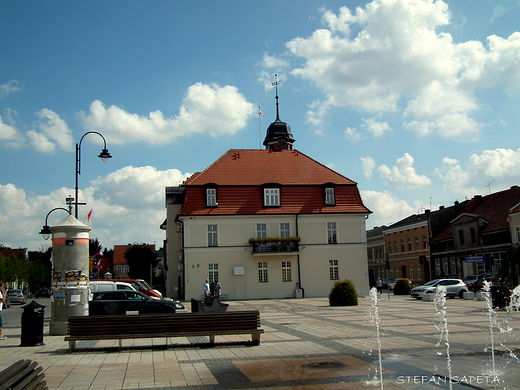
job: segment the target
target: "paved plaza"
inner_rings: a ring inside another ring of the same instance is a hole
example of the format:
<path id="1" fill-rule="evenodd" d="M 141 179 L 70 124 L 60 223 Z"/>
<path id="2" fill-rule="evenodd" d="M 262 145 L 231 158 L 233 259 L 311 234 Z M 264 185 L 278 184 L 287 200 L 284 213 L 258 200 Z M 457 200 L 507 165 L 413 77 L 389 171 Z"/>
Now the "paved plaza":
<path id="1" fill-rule="evenodd" d="M 375 307 L 369 297 L 359 299 L 359 306 L 329 308 L 327 298 L 241 301 L 231 301 L 229 310 L 259 309 L 264 332 L 259 346 L 244 345 L 245 336 L 216 337 L 216 347 L 203 346 L 201 338 L 170 338 L 168 348 L 164 338 L 123 340 L 123 349 L 119 351 L 117 341 L 77 342 L 78 350 L 70 354 L 63 336 L 49 336 L 50 301 L 41 299 L 37 301 L 47 306 L 45 315 L 44 346 L 20 347 L 20 322 L 12 320 L 4 326 L 8 340 L 0 341 L 0 371 L 19 359 L 33 359 L 43 366 L 49 389 L 157 389 L 186 388 L 194 390 L 226 389 L 371 389 L 519 389 L 520 360 L 516 355 L 520 350 L 520 312 L 497 311 L 492 328 L 485 301 L 454 299 L 446 300 L 445 316 L 439 314 L 433 302 L 417 301 L 406 296 L 388 295 L 384 293 Z M 450 373 L 454 381 L 450 384 L 446 379 Z M 377 321 L 378 317 L 380 332 L 377 338 Z"/>

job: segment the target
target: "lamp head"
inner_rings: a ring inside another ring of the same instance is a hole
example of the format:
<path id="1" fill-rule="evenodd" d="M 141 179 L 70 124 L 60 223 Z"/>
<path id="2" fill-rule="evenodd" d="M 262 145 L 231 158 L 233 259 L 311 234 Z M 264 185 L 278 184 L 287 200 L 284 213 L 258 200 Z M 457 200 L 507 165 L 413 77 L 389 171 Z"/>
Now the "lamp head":
<path id="1" fill-rule="evenodd" d="M 108 159 L 112 158 L 112 157 L 108 151 L 107 149 L 102 149 L 102 151 L 99 155 L 98 157 L 102 159 L 104 163 L 108 162 Z"/>
<path id="2" fill-rule="evenodd" d="M 42 236 L 44 240 L 48 240 L 49 238 L 52 233 L 48 225 L 44 225 L 42 229 L 39 234 L 42 234 Z"/>

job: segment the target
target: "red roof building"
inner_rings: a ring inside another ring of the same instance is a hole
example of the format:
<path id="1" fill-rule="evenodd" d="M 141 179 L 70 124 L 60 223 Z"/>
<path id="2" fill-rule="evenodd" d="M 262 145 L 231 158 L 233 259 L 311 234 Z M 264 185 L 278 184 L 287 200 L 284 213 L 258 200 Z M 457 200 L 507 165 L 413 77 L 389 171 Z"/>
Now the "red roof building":
<path id="1" fill-rule="evenodd" d="M 355 182 L 293 148 L 294 139 L 288 125 L 280 120 L 277 109 L 277 119 L 269 126 L 264 143 L 266 150 L 230 149 L 206 169 L 191 176 L 180 187 L 166 187 L 167 221 L 162 225 L 167 237 L 167 295 L 188 299 L 201 297 L 205 280 L 221 282 L 224 299 L 247 299 L 327 296 L 335 280 L 351 279 L 360 294 L 368 293 L 367 254 L 365 219 L 371 213 L 363 203 Z"/>

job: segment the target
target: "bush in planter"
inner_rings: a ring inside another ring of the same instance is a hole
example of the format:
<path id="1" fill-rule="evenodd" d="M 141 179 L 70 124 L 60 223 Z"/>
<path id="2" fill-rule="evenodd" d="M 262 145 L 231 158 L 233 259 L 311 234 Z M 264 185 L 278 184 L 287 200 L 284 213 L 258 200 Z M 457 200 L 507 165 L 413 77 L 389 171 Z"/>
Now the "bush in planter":
<path id="1" fill-rule="evenodd" d="M 410 295 L 411 293 L 411 285 L 409 281 L 405 279 L 397 279 L 396 282 L 394 290 L 394 295 Z"/>
<path id="2" fill-rule="evenodd" d="M 358 305 L 358 301 L 357 294 L 356 290 L 352 282 L 348 280 L 335 282 L 330 292 L 329 297 L 329 302 L 330 306 L 353 306 Z"/>

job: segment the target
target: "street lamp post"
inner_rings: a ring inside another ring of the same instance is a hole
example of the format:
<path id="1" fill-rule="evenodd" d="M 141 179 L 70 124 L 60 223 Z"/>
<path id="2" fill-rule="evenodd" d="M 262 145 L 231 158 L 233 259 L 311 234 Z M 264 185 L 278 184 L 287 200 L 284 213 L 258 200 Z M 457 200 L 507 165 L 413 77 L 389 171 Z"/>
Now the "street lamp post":
<path id="1" fill-rule="evenodd" d="M 75 210 L 75 218 L 78 219 L 78 205 L 83 205 L 86 203 L 81 203 L 78 201 L 79 191 L 79 186 L 78 182 L 79 180 L 79 176 L 81 173 L 81 144 L 85 136 L 89 134 L 98 134 L 103 140 L 104 146 L 101 152 L 98 157 L 102 159 L 106 163 L 111 156 L 106 147 L 106 141 L 102 134 L 98 132 L 94 131 L 89 131 L 83 135 L 78 143 L 76 143 L 76 159 L 75 182 L 75 196 L 74 200 Z"/>

